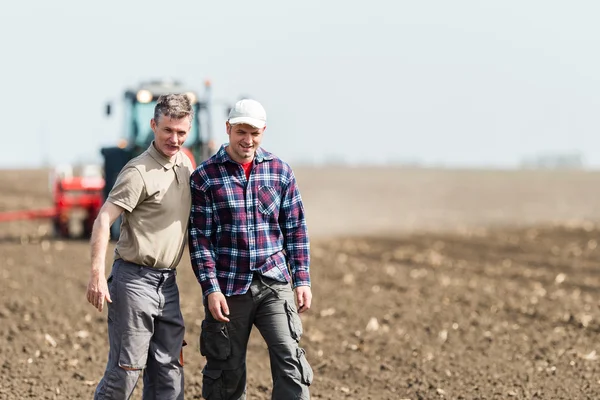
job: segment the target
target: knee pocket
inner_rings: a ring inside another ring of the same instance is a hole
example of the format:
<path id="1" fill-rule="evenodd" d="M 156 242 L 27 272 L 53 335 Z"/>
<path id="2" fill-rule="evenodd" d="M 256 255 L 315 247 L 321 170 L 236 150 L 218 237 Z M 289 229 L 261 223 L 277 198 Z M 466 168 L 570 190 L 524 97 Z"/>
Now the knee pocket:
<path id="1" fill-rule="evenodd" d="M 230 370 L 216 369 L 207 365 L 202 369 L 203 378 L 202 395 L 205 399 L 214 400 L 228 399 L 232 398 L 237 389 L 237 387 L 242 380 L 242 377 L 245 376 L 245 366 L 235 369 Z"/>
<path id="2" fill-rule="evenodd" d="M 308 386 L 310 386 L 313 380 L 313 372 L 312 368 L 308 362 L 306 358 L 305 351 L 303 348 L 297 348 L 296 352 L 296 356 L 298 360 L 300 370 L 301 380 L 302 383 Z"/>
<path id="3" fill-rule="evenodd" d="M 287 301 L 285 301 L 285 309 L 288 321 L 290 333 L 293 339 L 299 342 L 303 334 L 302 322 L 298 313 L 294 305 Z"/>
<path id="4" fill-rule="evenodd" d="M 231 344 L 227 324 L 220 322 L 215 322 L 204 320 L 202 323 L 202 329 L 200 337 L 200 351 L 202 355 L 208 358 L 212 358 L 218 360 L 227 360 L 231 354 Z"/>
<path id="5" fill-rule="evenodd" d="M 211 400 L 219 400 L 223 398 L 222 393 L 222 370 L 217 370 L 207 369 L 205 366 L 202 372 L 203 376 L 202 395 L 203 398 Z"/>
<path id="6" fill-rule="evenodd" d="M 145 368 L 147 363 L 150 338 L 152 336 L 147 333 L 125 332 L 122 335 L 118 364 L 122 369 L 129 370 L 141 370 Z"/>

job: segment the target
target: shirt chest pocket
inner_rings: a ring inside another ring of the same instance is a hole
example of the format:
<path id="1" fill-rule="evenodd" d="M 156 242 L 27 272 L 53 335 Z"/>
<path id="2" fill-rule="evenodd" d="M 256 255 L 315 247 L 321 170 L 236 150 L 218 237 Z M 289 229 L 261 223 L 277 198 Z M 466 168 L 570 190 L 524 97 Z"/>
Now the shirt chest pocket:
<path id="1" fill-rule="evenodd" d="M 261 213 L 265 215 L 273 215 L 278 216 L 280 207 L 280 197 L 277 191 L 274 187 L 268 186 L 260 186 L 258 190 L 257 199 L 258 204 L 258 208 Z"/>

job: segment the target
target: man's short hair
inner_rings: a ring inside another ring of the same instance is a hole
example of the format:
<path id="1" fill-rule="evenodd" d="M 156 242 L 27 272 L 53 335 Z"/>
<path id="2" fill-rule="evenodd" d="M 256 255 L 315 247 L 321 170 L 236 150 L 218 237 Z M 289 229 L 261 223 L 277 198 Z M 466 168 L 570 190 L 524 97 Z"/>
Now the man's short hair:
<path id="1" fill-rule="evenodd" d="M 195 111 L 194 110 L 191 102 L 187 95 L 183 94 L 169 94 L 165 95 L 161 95 L 158 99 L 154 111 L 154 119 L 157 124 L 161 115 L 175 119 L 180 119 L 185 117 L 189 117 L 190 121 L 193 120 Z"/>

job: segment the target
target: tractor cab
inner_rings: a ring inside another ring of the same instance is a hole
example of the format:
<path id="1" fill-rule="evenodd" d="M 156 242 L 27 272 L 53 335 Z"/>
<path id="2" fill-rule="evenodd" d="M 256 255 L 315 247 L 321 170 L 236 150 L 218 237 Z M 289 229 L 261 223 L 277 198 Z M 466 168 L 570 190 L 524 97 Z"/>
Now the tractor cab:
<path id="1" fill-rule="evenodd" d="M 150 127 L 150 121 L 154 116 L 154 110 L 158 98 L 162 95 L 173 93 L 181 93 L 186 94 L 192 103 L 195 113 L 190 132 L 184 145 L 184 151 L 195 166 L 211 156 L 216 151 L 211 136 L 210 101 L 210 83 L 205 81 L 205 93 L 202 98 L 194 89 L 179 82 L 166 80 L 145 82 L 136 87 L 126 90 L 124 94 L 124 135 L 116 146 L 102 148 L 101 153 L 104 159 L 104 174 L 105 184 L 103 194 L 106 199 L 116 180 L 119 173 L 126 163 L 146 150 L 153 140 L 153 133 Z M 118 237 L 120 221 L 116 221 L 111 230 L 111 236 L 114 240 Z M 112 103 L 106 105 L 106 116 L 112 115 Z"/>

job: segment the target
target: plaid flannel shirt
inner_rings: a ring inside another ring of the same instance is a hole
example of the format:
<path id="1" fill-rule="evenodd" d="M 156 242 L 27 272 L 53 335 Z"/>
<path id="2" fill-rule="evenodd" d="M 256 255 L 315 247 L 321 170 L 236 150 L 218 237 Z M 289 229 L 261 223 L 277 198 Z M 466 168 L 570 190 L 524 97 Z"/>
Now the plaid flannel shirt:
<path id="1" fill-rule="evenodd" d="M 293 287 L 305 285 L 310 287 L 309 266 L 309 242 L 303 204 L 293 171 L 289 165 L 270 153 L 258 147 L 250 176 L 247 180 L 242 166 L 231 159 L 223 145 L 215 155 L 201 164 L 191 175 L 190 182 L 192 197 L 189 230 L 189 248 L 192 267 L 205 296 L 218 290 L 228 296 L 246 293 L 252 281 L 254 272 L 282 282 L 292 282 Z"/>

